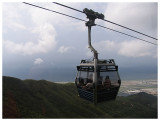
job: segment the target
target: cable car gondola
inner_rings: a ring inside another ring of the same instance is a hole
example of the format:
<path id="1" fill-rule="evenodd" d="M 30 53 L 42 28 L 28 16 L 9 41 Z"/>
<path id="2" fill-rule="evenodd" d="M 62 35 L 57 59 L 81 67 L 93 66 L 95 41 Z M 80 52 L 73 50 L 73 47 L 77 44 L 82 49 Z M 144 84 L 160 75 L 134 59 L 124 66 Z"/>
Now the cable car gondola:
<path id="1" fill-rule="evenodd" d="M 82 11 L 88 16 L 86 17 L 90 20 L 87 22 L 86 21 L 86 25 L 88 28 L 88 43 L 90 50 L 94 53 L 94 57 L 93 60 L 81 60 L 80 64 L 81 65 L 77 66 L 77 73 L 75 81 L 76 86 L 80 97 L 90 101 L 96 104 L 100 102 L 116 99 L 121 83 L 121 80 L 118 71 L 118 67 L 115 63 L 114 59 L 103 60 L 99 59 L 98 58 L 98 53 L 93 47 L 91 44 L 91 27 L 96 25 L 94 24 L 96 18 L 104 19 L 104 15 L 93 11 L 94 10 L 89 10 L 86 8 Z"/>

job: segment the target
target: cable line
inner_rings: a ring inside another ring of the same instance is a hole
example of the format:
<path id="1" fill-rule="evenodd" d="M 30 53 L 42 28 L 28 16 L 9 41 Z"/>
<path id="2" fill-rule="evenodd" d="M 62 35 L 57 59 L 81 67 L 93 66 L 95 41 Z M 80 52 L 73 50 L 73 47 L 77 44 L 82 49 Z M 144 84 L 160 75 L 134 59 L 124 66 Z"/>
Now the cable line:
<path id="1" fill-rule="evenodd" d="M 115 32 L 125 35 L 130 37 L 135 38 L 148 43 L 155 45 L 157 45 L 157 44 L 150 42 L 140 38 L 127 34 L 113 29 L 109 28 L 96 24 L 97 26 L 108 29 Z"/>
<path id="2" fill-rule="evenodd" d="M 129 30 L 137 33 L 148 37 L 154 39 L 155 40 L 159 40 L 157 38 L 153 37 L 138 31 L 134 30 L 130 28 L 116 23 L 105 19 L 100 19 L 110 23 L 118 26 Z M 63 4 L 61 4 L 56 2 L 52 2 L 52 3 L 65 7 L 79 12 L 84 13 L 83 11 L 70 7 Z"/>
<path id="3" fill-rule="evenodd" d="M 148 37 L 156 40 L 159 40 L 153 37 L 140 32 L 132 29 L 119 24 L 112 22 L 108 20 L 102 19 L 103 20 L 112 24 L 114 24 L 121 27 L 129 30 L 135 32 L 139 34 L 141 34 Z"/>
<path id="4" fill-rule="evenodd" d="M 64 7 L 74 10 L 79 12 L 84 13 L 84 12 L 74 8 L 61 4 L 56 2 L 52 2 L 52 3 L 57 4 Z"/>
<path id="5" fill-rule="evenodd" d="M 52 12 L 60 14 L 65 16 L 79 20 L 87 22 L 87 21 L 84 20 L 79 18 L 68 15 L 63 13 L 52 10 L 39 6 L 25 2 L 22 3 L 26 4 L 39 8 Z"/>
<path id="6" fill-rule="evenodd" d="M 29 3 L 25 2 L 22 3 L 33 6 L 39 8 L 52 12 L 66 16 L 72 18 L 85 22 L 88 22 L 84 20 L 76 17 L 70 16 L 70 15 L 59 12 L 52 10 L 39 6 Z M 127 34 L 113 29 L 109 28 L 106 27 L 101 25 L 95 24 L 96 25 L 103 28 L 116 32 L 130 37 L 138 39 L 142 41 L 144 41 L 151 44 L 156 45 L 157 45 L 157 44 L 150 42 L 146 40 L 144 40 L 140 38 Z"/>

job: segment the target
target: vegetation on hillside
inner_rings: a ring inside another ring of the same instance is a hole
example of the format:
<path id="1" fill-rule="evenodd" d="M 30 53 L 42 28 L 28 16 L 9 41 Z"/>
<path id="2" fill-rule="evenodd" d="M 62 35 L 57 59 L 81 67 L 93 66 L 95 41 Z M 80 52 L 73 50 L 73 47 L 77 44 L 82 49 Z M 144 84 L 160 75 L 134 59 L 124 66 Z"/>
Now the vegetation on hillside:
<path id="1" fill-rule="evenodd" d="M 3 118 L 157 118 L 157 97 L 146 93 L 141 93 L 125 97 L 119 97 L 114 101 L 100 103 L 96 106 L 92 103 L 78 97 L 77 91 L 74 83 L 70 83 L 62 84 L 51 82 L 44 80 L 38 80 L 40 81 L 32 80 L 21 80 L 16 78 L 3 76 Z"/>

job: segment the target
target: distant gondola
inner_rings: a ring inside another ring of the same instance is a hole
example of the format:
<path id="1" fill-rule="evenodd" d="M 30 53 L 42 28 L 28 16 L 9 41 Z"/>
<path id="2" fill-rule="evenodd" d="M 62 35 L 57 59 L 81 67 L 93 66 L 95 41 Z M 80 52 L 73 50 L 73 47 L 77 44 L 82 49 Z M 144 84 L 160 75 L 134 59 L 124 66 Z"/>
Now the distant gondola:
<path id="1" fill-rule="evenodd" d="M 94 54 L 94 56 L 93 60 L 87 61 L 89 60 L 81 60 L 80 64 L 81 65 L 77 66 L 77 73 L 75 81 L 76 86 L 80 97 L 90 101 L 96 104 L 100 102 L 117 99 L 116 98 L 121 84 L 121 80 L 118 71 L 118 67 L 115 63 L 114 59 L 102 60 L 98 59 L 98 53 L 93 47 L 91 44 L 91 26 L 95 26 L 95 24 L 94 22 L 96 18 L 104 19 L 104 15 L 93 11 L 93 10 L 84 9 L 83 13 L 84 12 L 89 20 L 86 24 L 87 27 L 88 25 L 88 43 L 89 47 Z"/>

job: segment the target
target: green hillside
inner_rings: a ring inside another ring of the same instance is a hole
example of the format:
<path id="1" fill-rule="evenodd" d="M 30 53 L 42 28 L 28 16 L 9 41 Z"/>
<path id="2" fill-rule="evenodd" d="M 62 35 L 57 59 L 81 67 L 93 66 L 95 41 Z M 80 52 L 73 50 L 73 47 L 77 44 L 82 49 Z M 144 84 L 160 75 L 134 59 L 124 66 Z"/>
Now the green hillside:
<path id="1" fill-rule="evenodd" d="M 135 95 L 124 97 L 117 97 L 116 101 L 112 101 L 106 102 L 101 103 L 96 106 L 89 102 L 82 99 L 77 96 L 77 91 L 75 85 L 72 83 L 60 84 L 42 80 L 37 81 L 33 80 L 21 80 L 16 78 L 3 76 L 3 114 L 3 118 L 157 118 L 157 97 L 150 95 L 146 93 L 140 93 Z"/>

